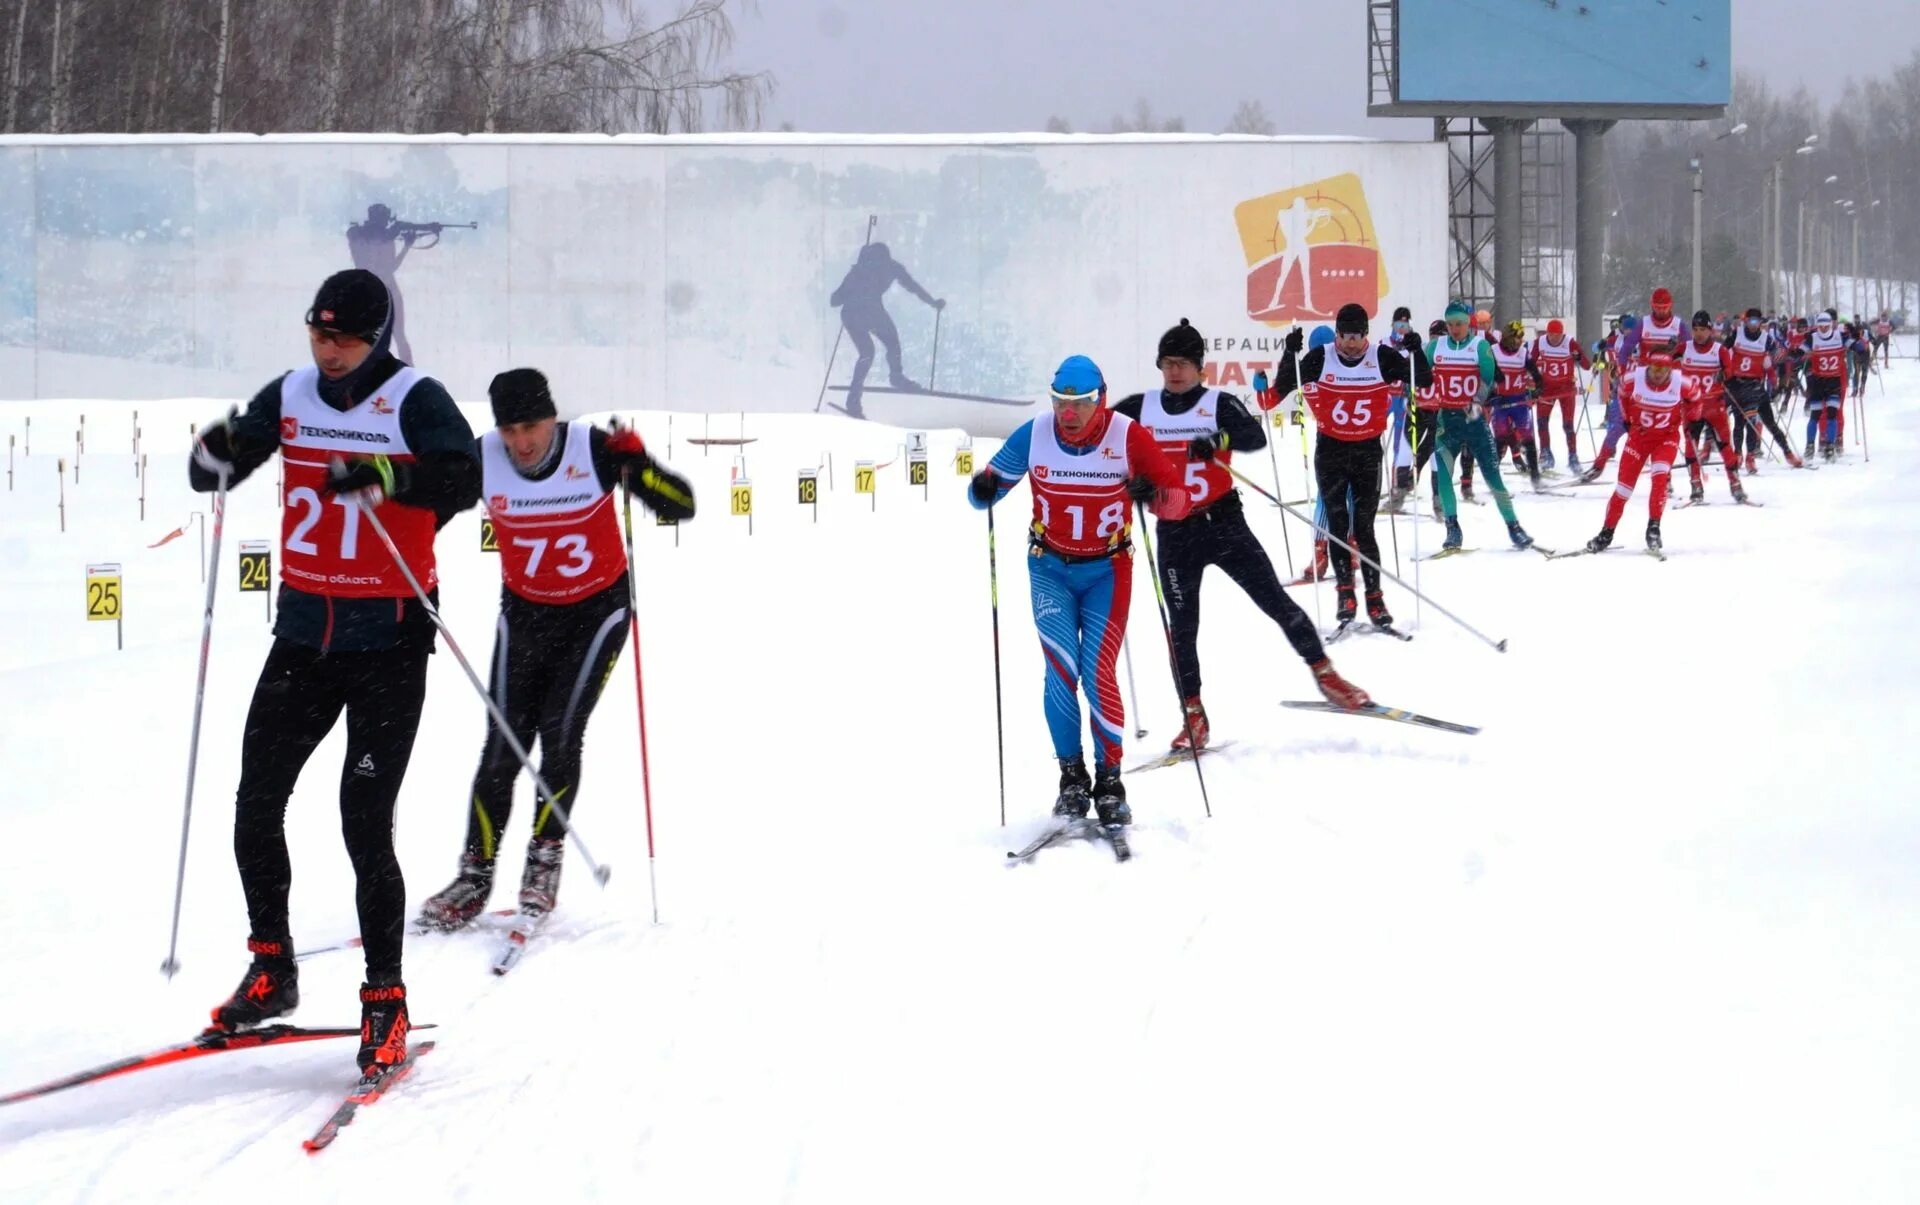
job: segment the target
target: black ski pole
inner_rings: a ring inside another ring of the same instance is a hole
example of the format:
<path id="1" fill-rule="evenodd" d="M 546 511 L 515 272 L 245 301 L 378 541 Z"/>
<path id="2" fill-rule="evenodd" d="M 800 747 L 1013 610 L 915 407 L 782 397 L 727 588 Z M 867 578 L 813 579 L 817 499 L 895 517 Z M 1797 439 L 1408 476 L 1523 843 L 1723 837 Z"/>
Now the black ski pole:
<path id="1" fill-rule="evenodd" d="M 1141 522 L 1141 535 L 1149 566 L 1157 608 L 1168 650 L 1170 666 L 1177 695 L 1179 687 L 1179 677 L 1168 615 L 1159 577 L 1148 524 L 1148 515 L 1144 508 L 1136 504 L 1136 512 Z M 1203 801 L 1204 814 L 1211 819 L 1210 801 L 1200 765 L 1201 751 L 1195 747 L 1195 735 L 1192 715 L 1188 715 L 1183 698 L 1179 703 L 1189 747 L 1193 750 L 1192 760 Z"/>
<path id="2" fill-rule="evenodd" d="M 989 569 L 995 680 L 996 741 L 1000 794 L 1000 822 L 1003 829 L 1006 824 L 1006 807 L 1001 658 L 998 615 L 996 542 L 993 512 L 990 506 L 987 511 L 987 523 L 989 551 Z"/>

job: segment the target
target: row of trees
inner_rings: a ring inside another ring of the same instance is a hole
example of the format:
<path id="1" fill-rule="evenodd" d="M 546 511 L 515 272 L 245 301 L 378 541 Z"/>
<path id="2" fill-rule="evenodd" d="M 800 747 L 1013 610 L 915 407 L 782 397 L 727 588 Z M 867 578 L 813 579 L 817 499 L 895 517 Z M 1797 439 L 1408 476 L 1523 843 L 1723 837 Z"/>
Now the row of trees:
<path id="1" fill-rule="evenodd" d="M 1856 237 L 1860 276 L 1867 279 L 1856 303 L 1866 313 L 1899 306 L 1892 281 L 1920 280 L 1920 181 L 1920 51 L 1887 77 L 1850 82 L 1837 103 L 1822 106 L 1803 87 L 1783 94 L 1755 75 L 1738 75 L 1725 121 L 1711 123 L 1628 123 L 1607 136 L 1614 212 L 1610 223 L 1609 292 L 1615 307 L 1644 308 L 1647 284 L 1655 274 L 1682 294 L 1690 275 L 1692 182 L 1691 159 L 1699 158 L 1702 178 L 1703 284 L 1708 309 L 1729 310 L 1759 303 L 1773 248 L 1771 180 L 1779 181 L 1778 272 L 1799 286 L 1798 309 L 1833 304 L 1850 311 L 1856 304 L 1853 289 L 1830 278 L 1852 276 Z"/>
<path id="2" fill-rule="evenodd" d="M 1188 128 L 1182 116 L 1160 117 L 1147 99 L 1138 98 L 1131 113 L 1113 115 L 1104 133 L 1182 133 Z M 1240 102 L 1223 133 L 1273 136 L 1278 130 L 1259 100 L 1248 99 Z M 1073 133 L 1069 120 L 1056 115 L 1048 118 L 1044 128 L 1049 133 Z"/>
<path id="3" fill-rule="evenodd" d="M 689 0 L 678 13 L 656 20 L 628 0 L 151 0 L 0 0 L 0 76 L 5 132 L 549 131 L 666 132 L 757 126 L 773 83 L 766 74 L 735 71 L 727 64 L 734 36 L 726 0 Z"/>

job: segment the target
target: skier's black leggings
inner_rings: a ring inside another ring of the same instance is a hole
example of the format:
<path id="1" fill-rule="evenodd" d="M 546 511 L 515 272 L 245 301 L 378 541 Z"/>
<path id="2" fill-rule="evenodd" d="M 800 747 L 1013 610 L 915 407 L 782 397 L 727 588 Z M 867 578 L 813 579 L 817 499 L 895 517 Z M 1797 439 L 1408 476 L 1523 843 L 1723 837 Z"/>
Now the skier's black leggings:
<path id="1" fill-rule="evenodd" d="M 1764 453 L 1763 440 L 1748 415 L 1762 424 L 1783 451 L 1792 448 L 1774 413 L 1772 401 L 1763 382 L 1737 379 L 1728 381 L 1728 400 L 1734 411 L 1732 418 L 1732 442 L 1736 452 L 1745 451 L 1757 456 Z"/>
<path id="2" fill-rule="evenodd" d="M 1379 502 L 1379 478 L 1382 450 L 1378 439 L 1347 441 L 1322 435 L 1315 448 L 1315 472 L 1328 530 L 1335 533 L 1351 532 L 1351 542 L 1377 565 L 1380 554 L 1373 527 Z M 1352 582 L 1353 558 L 1344 543 L 1330 540 L 1328 549 L 1337 582 Z M 1367 593 L 1380 590 L 1379 570 L 1363 562 L 1361 567 Z M 1348 507 L 1348 491 L 1352 490 L 1353 508 L 1350 515 Z"/>
<path id="3" fill-rule="evenodd" d="M 1218 565 L 1270 619 L 1278 624 L 1296 653 L 1311 666 L 1325 656 L 1318 632 L 1305 612 L 1284 592 L 1267 554 L 1246 523 L 1240 496 L 1236 490 L 1194 516 L 1156 525 L 1159 570 L 1168 605 L 1180 696 L 1185 699 L 1201 693 L 1201 676 L 1197 653 L 1201 579 L 1208 565 Z"/>
<path id="4" fill-rule="evenodd" d="M 535 817 L 534 837 L 558 840 L 576 802 L 581 774 L 581 754 L 587 722 L 628 636 L 628 584 L 624 575 L 612 585 L 574 604 L 548 605 L 529 602 L 503 590 L 489 689 L 524 749 L 531 753 L 536 735 L 540 743 L 539 770 L 561 814 L 556 817 L 544 803 Z M 471 793 L 466 850 L 468 857 L 491 862 L 497 854 L 500 837 L 510 818 L 515 783 L 524 768 L 491 721 Z"/>
<path id="5" fill-rule="evenodd" d="M 279 639 L 272 646 L 257 684 L 245 726 L 235 818 L 234 849 L 255 939 L 289 941 L 288 898 L 292 876 L 285 832 L 285 808 L 305 762 L 345 710 L 348 739 L 340 786 L 340 809 L 346 848 L 356 874 L 356 900 L 369 979 L 400 975 L 406 891 L 392 842 L 395 802 L 407 769 L 425 695 L 429 647 L 415 644 L 379 652 L 326 652 Z"/>

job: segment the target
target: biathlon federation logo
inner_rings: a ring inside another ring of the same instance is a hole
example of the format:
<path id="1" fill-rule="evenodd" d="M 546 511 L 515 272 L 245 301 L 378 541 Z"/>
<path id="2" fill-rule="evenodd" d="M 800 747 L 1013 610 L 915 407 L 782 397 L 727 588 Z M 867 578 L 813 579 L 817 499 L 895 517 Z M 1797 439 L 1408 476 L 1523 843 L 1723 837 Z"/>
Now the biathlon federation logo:
<path id="1" fill-rule="evenodd" d="M 1273 327 L 1298 322 L 1331 320 L 1343 304 L 1359 302 L 1373 317 L 1390 286 L 1359 175 L 1348 173 L 1244 201 L 1233 211 L 1247 264 L 1247 315 Z"/>

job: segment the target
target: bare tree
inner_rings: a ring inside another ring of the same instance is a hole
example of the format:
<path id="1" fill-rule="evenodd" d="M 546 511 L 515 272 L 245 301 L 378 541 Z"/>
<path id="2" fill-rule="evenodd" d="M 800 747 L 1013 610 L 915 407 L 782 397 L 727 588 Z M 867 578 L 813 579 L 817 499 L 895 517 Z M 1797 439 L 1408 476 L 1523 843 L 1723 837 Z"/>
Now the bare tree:
<path id="1" fill-rule="evenodd" d="M 231 0 L 219 0 L 219 29 L 217 43 L 216 64 L 211 95 L 210 132 L 222 131 L 223 111 L 229 54 L 231 43 Z"/>
<path id="2" fill-rule="evenodd" d="M 1137 99 L 1131 116 L 1115 116 L 1109 125 L 1112 133 L 1145 132 L 1177 133 L 1185 130 L 1184 119 L 1176 116 L 1162 120 L 1158 118 L 1149 102 L 1143 97 Z"/>
<path id="3" fill-rule="evenodd" d="M 1270 136 L 1276 134 L 1276 128 L 1258 99 L 1240 101 L 1224 133 Z"/>
<path id="4" fill-rule="evenodd" d="M 1044 127 L 1046 132 L 1056 134 L 1068 134 L 1073 132 L 1070 123 L 1064 118 L 1057 116 L 1049 116 Z"/>
<path id="5" fill-rule="evenodd" d="M 10 133 L 16 132 L 22 83 L 22 71 L 27 19 L 30 11 L 34 6 L 35 0 L 19 0 L 16 13 L 9 57 L 8 82 L 8 91 L 5 114 L 5 132 Z"/>

